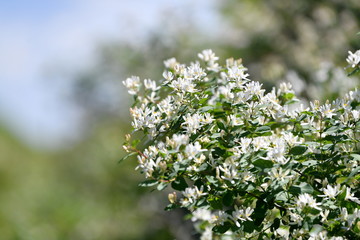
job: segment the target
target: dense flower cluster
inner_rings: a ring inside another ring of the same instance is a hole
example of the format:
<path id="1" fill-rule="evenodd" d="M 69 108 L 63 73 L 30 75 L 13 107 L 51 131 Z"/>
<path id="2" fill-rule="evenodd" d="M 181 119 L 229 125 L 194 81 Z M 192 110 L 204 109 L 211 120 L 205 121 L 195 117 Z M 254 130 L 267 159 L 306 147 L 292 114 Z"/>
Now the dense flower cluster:
<path id="1" fill-rule="evenodd" d="M 155 81 L 145 79 L 142 84 L 138 77 L 130 77 L 123 82 L 135 99 L 135 103 L 131 109 L 133 135 L 127 135 L 124 147 L 130 154 L 136 154 L 138 161 L 137 169 L 144 173 L 147 180 L 141 186 L 156 186 L 159 191 L 170 185 L 176 191 L 168 195 L 170 203 L 167 209 L 182 207 L 189 210 L 196 227 L 202 234 L 201 240 L 220 239 L 360 239 L 360 173 L 360 110 L 360 90 L 351 91 L 342 98 L 321 105 L 317 100 L 306 107 L 298 103 L 290 84 L 284 83 L 268 92 L 264 90 L 259 82 L 251 81 L 241 60 L 227 59 L 225 66 L 219 65 L 217 56 L 210 50 L 205 50 L 197 56 L 202 62 L 197 61 L 187 66 L 173 58 L 164 62 L 166 69 L 158 86 Z M 354 68 L 359 62 L 360 56 L 351 53 L 347 60 Z M 135 136 L 135 132 L 142 132 L 144 136 L 141 141 Z"/>

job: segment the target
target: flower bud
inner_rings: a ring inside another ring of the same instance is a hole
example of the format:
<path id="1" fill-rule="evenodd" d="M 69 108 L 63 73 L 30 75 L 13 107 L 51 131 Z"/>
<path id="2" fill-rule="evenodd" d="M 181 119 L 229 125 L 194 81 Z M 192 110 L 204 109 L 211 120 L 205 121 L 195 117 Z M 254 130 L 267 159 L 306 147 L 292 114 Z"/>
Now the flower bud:
<path id="1" fill-rule="evenodd" d="M 174 193 L 170 193 L 169 192 L 168 197 L 169 202 L 173 204 L 174 203 L 177 201 L 177 197 L 176 192 L 172 192 Z"/>
<path id="2" fill-rule="evenodd" d="M 167 165 L 165 161 L 161 161 L 159 164 L 160 169 L 163 171 L 165 171 L 167 169 Z"/>

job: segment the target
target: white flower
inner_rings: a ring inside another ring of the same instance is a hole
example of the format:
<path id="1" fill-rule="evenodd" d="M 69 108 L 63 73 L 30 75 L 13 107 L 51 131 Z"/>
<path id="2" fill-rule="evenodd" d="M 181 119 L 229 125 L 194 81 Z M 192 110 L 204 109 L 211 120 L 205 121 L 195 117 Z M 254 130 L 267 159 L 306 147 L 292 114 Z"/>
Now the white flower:
<path id="1" fill-rule="evenodd" d="M 331 117 L 337 114 L 334 113 L 335 109 L 332 109 L 330 104 L 326 104 L 322 106 L 320 106 L 319 110 L 323 117 L 329 118 L 333 118 Z"/>
<path id="2" fill-rule="evenodd" d="M 159 164 L 161 160 L 161 158 L 157 158 L 156 161 L 155 161 L 144 154 L 143 156 L 138 155 L 137 157 L 138 159 L 138 163 L 139 163 L 135 170 L 140 169 L 141 169 L 141 171 L 145 173 L 145 177 L 147 178 L 151 177 L 155 169 L 159 167 Z"/>
<path id="3" fill-rule="evenodd" d="M 270 172 L 269 173 L 269 174 L 273 181 L 274 180 L 278 180 L 282 181 L 288 178 L 291 178 L 291 176 L 289 176 L 290 171 L 289 169 L 285 171 L 284 172 L 282 168 L 272 168 Z"/>
<path id="4" fill-rule="evenodd" d="M 354 219 L 360 218 L 360 209 L 356 208 L 353 213 L 354 214 L 352 214 Z"/>
<path id="5" fill-rule="evenodd" d="M 324 197 L 332 199 L 336 199 L 335 198 L 340 192 L 340 185 L 339 185 L 332 187 L 331 185 L 327 185 L 327 187 L 322 189 L 324 190 L 323 191 L 325 195 L 319 195 L 319 197 Z"/>
<path id="6" fill-rule="evenodd" d="M 216 224 L 221 225 L 228 220 L 229 216 L 226 212 L 222 211 L 217 212 L 219 213 L 213 215 L 212 218 L 211 223 L 212 223 Z"/>
<path id="7" fill-rule="evenodd" d="M 326 240 L 328 239 L 327 234 L 327 232 L 326 231 L 322 231 L 319 233 L 316 232 L 310 233 L 310 237 L 309 240 Z"/>
<path id="8" fill-rule="evenodd" d="M 315 209 L 321 210 L 322 209 L 317 206 L 321 205 L 321 203 L 317 203 L 315 199 L 310 195 L 307 193 L 303 193 L 305 194 L 300 194 L 296 203 L 297 207 L 299 207 L 301 209 L 306 208 L 304 207 L 308 206 Z"/>
<path id="9" fill-rule="evenodd" d="M 132 126 L 137 130 L 147 128 L 156 130 L 155 128 L 157 123 L 158 124 L 161 120 L 160 115 L 160 113 L 156 111 L 154 107 L 150 109 L 150 108 L 143 106 L 141 108 L 135 107 L 130 109 L 130 112 L 133 118 Z"/>
<path id="10" fill-rule="evenodd" d="M 182 145 L 186 145 L 187 144 L 189 140 L 189 136 L 187 135 L 178 134 L 174 134 L 171 139 L 168 137 L 166 137 L 166 144 L 172 148 L 178 151 L 180 146 Z"/>
<path id="11" fill-rule="evenodd" d="M 249 151 L 250 150 L 251 142 L 252 144 L 252 139 L 250 138 L 241 138 L 240 141 L 241 151 L 239 152 L 244 153 L 245 153 Z"/>
<path id="12" fill-rule="evenodd" d="M 296 213 L 290 212 L 290 218 L 292 222 L 289 224 L 296 225 L 301 224 L 301 223 L 303 219 L 300 215 Z"/>
<path id="13" fill-rule="evenodd" d="M 254 210 L 255 209 L 250 208 L 250 207 L 239 209 L 238 206 L 235 205 L 235 209 L 230 217 L 239 228 L 240 226 L 238 220 L 243 221 L 253 221 L 250 217 Z"/>
<path id="14" fill-rule="evenodd" d="M 195 202 L 198 199 L 202 196 L 207 195 L 207 193 L 204 193 L 203 190 L 203 186 L 201 186 L 200 191 L 197 186 L 196 186 L 192 188 L 190 187 L 186 188 L 185 191 L 182 192 L 184 197 L 191 203 Z"/>
<path id="15" fill-rule="evenodd" d="M 219 64 L 215 62 L 219 59 L 219 58 L 215 56 L 215 55 L 211 49 L 206 49 L 208 50 L 203 50 L 202 53 L 199 53 L 198 56 L 201 59 L 206 62 L 208 70 L 218 72 L 220 69 Z"/>
<path id="16" fill-rule="evenodd" d="M 229 116 L 227 116 L 227 120 L 229 124 L 230 123 L 231 126 L 239 126 L 243 124 L 244 123 L 242 119 L 233 114 Z"/>
<path id="17" fill-rule="evenodd" d="M 354 193 L 351 193 L 351 188 L 347 187 L 346 189 L 346 193 L 345 200 L 349 200 L 354 202 L 358 204 L 360 204 L 360 200 L 356 197 L 354 197 Z"/>
<path id="18" fill-rule="evenodd" d="M 182 123 L 184 129 L 185 128 L 187 132 L 188 133 L 196 133 L 196 132 L 201 126 L 201 117 L 200 115 L 196 113 L 192 115 L 189 112 L 187 115 L 183 117 L 185 121 L 186 122 Z"/>
<path id="19" fill-rule="evenodd" d="M 210 49 L 205 49 L 207 50 L 203 50 L 200 54 L 199 52 L 198 57 L 206 62 L 217 61 L 219 58 L 215 56 L 215 53 Z"/>
<path id="20" fill-rule="evenodd" d="M 242 59 L 233 60 L 235 59 L 233 58 L 230 58 L 226 59 L 226 67 L 229 68 L 233 67 L 234 66 L 240 66 L 242 62 Z"/>
<path id="21" fill-rule="evenodd" d="M 223 96 L 227 99 L 233 99 L 235 95 L 234 94 L 232 91 L 232 86 L 228 84 L 229 85 L 224 86 L 220 86 L 218 89 L 218 94 L 224 95 Z"/>
<path id="22" fill-rule="evenodd" d="M 132 76 L 132 77 L 126 79 L 123 83 L 128 89 L 128 93 L 132 95 L 136 95 L 139 92 L 140 88 L 140 78 L 136 76 Z"/>
<path id="23" fill-rule="evenodd" d="M 353 53 L 350 51 L 348 51 L 349 55 L 348 56 L 346 59 L 347 62 L 354 68 L 355 66 L 359 64 L 360 60 L 360 50 L 358 50 L 354 53 Z"/>
<path id="24" fill-rule="evenodd" d="M 213 122 L 214 120 L 211 115 L 210 113 L 206 113 L 202 115 L 200 119 L 201 122 L 205 124 L 209 124 Z"/>
<path id="25" fill-rule="evenodd" d="M 211 211 L 207 209 L 201 208 L 196 209 L 193 213 L 192 211 L 192 216 L 191 220 L 194 222 L 199 220 L 206 221 L 211 221 L 212 217 Z"/>
<path id="26" fill-rule="evenodd" d="M 236 166 L 237 165 L 226 163 L 222 164 L 224 165 L 217 167 L 222 171 L 223 175 L 224 176 L 221 176 L 222 179 L 227 180 L 234 184 L 235 183 L 234 179 L 240 179 L 240 174 Z"/>
<path id="27" fill-rule="evenodd" d="M 265 91 L 266 90 L 262 89 L 262 84 L 259 84 L 261 83 L 255 81 L 251 81 L 245 85 L 245 87 L 244 91 L 249 94 L 251 95 L 255 95 L 259 97 L 260 98 L 262 98 Z"/>
<path id="28" fill-rule="evenodd" d="M 285 83 L 287 82 L 283 82 L 281 83 L 280 83 L 278 91 L 278 95 L 279 95 L 283 93 L 294 93 L 294 90 L 292 90 L 292 84 L 289 82 Z"/>
<path id="29" fill-rule="evenodd" d="M 173 114 L 174 107 L 174 104 L 172 104 L 173 100 L 173 97 L 171 96 L 169 96 L 160 101 L 157 105 L 158 108 L 161 113 L 165 113 L 168 117 L 169 116 Z"/>
<path id="30" fill-rule="evenodd" d="M 352 110 L 351 112 L 355 122 L 359 121 L 360 117 L 360 111 L 356 110 Z"/>
<path id="31" fill-rule="evenodd" d="M 165 78 L 166 82 L 170 82 L 174 77 L 174 74 L 172 72 L 168 71 L 164 71 L 163 74 L 164 80 Z"/>
<path id="32" fill-rule="evenodd" d="M 171 58 L 164 61 L 164 63 L 165 67 L 170 69 L 174 69 L 177 64 L 178 66 L 178 63 L 176 59 L 175 58 Z"/>
<path id="33" fill-rule="evenodd" d="M 346 208 L 341 208 L 341 211 L 340 216 L 341 220 L 345 221 L 348 220 L 348 212 Z"/>
<path id="34" fill-rule="evenodd" d="M 176 90 L 180 92 L 187 93 L 189 92 L 190 93 L 196 92 L 195 85 L 192 81 L 192 79 L 186 78 L 179 78 L 177 79 L 172 81 L 169 85 L 171 87 Z"/>
<path id="35" fill-rule="evenodd" d="M 211 226 L 207 226 L 205 229 L 205 230 L 202 234 L 200 238 L 200 240 L 212 240 L 213 238 L 212 239 L 213 233 L 212 228 Z"/>
<path id="36" fill-rule="evenodd" d="M 195 79 L 200 79 L 206 76 L 206 75 L 205 71 L 201 68 L 199 63 L 192 63 L 187 69 L 184 73 L 184 77 L 186 78 Z"/>
<path id="37" fill-rule="evenodd" d="M 293 135 L 293 133 L 289 132 L 283 132 L 282 135 L 284 139 L 287 143 L 291 147 L 295 145 L 301 144 L 303 141 L 303 139 L 299 139 L 299 137 Z"/>
<path id="38" fill-rule="evenodd" d="M 188 144 L 186 147 L 184 152 L 186 157 L 189 157 L 187 158 L 191 159 L 195 158 L 196 155 L 201 152 L 206 151 L 206 149 L 202 149 L 201 144 L 200 146 L 199 142 L 195 142 L 195 144 Z"/>
<path id="39" fill-rule="evenodd" d="M 247 68 L 242 65 L 238 65 L 240 66 L 233 66 L 229 68 L 228 69 L 228 77 L 232 79 L 237 81 L 242 82 L 241 80 L 249 80 L 246 78 L 250 75 L 246 73 L 247 69 Z"/>
<path id="40" fill-rule="evenodd" d="M 267 155 L 265 159 L 271 160 L 277 163 L 282 164 L 286 164 L 290 159 L 285 157 L 286 150 L 285 145 L 277 145 L 279 146 L 274 146 L 269 148 L 267 154 Z"/>
<path id="41" fill-rule="evenodd" d="M 320 213 L 321 217 L 322 217 L 321 222 L 327 222 L 327 218 L 330 212 L 327 208 L 326 210 L 321 211 Z"/>
<path id="42" fill-rule="evenodd" d="M 156 91 L 160 89 L 161 88 L 156 86 L 156 82 L 152 80 L 148 79 L 144 79 L 144 85 L 146 89 L 149 89 L 153 91 Z"/>

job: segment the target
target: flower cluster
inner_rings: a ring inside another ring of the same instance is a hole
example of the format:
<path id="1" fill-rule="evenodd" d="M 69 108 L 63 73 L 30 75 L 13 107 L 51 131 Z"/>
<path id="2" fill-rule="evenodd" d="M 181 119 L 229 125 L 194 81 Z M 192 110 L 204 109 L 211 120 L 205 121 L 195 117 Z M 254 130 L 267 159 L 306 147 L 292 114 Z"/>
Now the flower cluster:
<path id="1" fill-rule="evenodd" d="M 164 61 L 166 69 L 158 86 L 155 81 L 145 79 L 142 85 L 138 77 L 130 77 L 123 82 L 130 94 L 135 96 L 135 103 L 130 110 L 132 118 L 133 134 L 127 135 L 124 147 L 129 153 L 137 155 L 139 169 L 147 179 L 140 186 L 155 186 L 161 191 L 169 185 L 176 191 L 169 194 L 168 210 L 179 207 L 188 209 L 198 231 L 202 233 L 201 240 L 223 239 L 360 239 L 360 233 L 360 143 L 360 90 L 351 91 L 342 98 L 322 105 L 317 101 L 311 103 L 306 107 L 299 103 L 289 83 L 281 83 L 279 88 L 266 91 L 259 82 L 251 81 L 241 60 L 228 59 L 223 67 L 218 62 L 219 58 L 210 50 L 205 50 L 197 56 L 201 59 L 189 65 L 181 64 L 174 58 Z M 357 55 L 351 54 L 350 64 L 358 64 Z M 138 140 L 139 136 L 136 132 L 143 133 L 142 141 Z"/>

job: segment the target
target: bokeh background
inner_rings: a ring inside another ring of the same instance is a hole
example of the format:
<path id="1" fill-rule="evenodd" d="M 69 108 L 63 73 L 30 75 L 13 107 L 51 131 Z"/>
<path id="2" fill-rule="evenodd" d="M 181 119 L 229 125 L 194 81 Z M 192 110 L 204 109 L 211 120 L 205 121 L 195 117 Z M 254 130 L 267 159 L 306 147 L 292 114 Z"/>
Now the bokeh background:
<path id="1" fill-rule="evenodd" d="M 347 77 L 345 72 L 347 51 L 354 51 L 360 48 L 360 5 L 359 0 L 305 0 L 299 1 L 277 0 L 197 0 L 152 1 L 140 0 L 71 0 L 56 1 L 34 0 L 15 0 L 0 2 L 0 238 L 25 240 L 77 239 L 81 240 L 102 239 L 146 240 L 157 239 L 199 239 L 188 222 L 184 220 L 185 213 L 180 210 L 170 213 L 162 211 L 167 204 L 166 195 L 136 186 L 143 178 L 135 171 L 136 159 L 130 159 L 118 164 L 124 153 L 121 147 L 124 135 L 130 128 L 129 108 L 131 100 L 121 83 L 128 76 L 137 75 L 142 78 L 161 79 L 163 60 L 174 56 L 181 62 L 193 61 L 200 50 L 211 48 L 223 59 L 230 57 L 241 58 L 249 70 L 251 79 L 259 81 L 269 90 L 283 80 L 291 82 L 299 96 L 306 101 L 332 99 L 359 85 L 359 79 Z"/>

